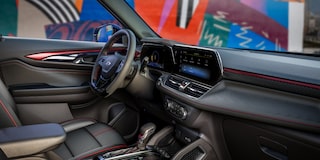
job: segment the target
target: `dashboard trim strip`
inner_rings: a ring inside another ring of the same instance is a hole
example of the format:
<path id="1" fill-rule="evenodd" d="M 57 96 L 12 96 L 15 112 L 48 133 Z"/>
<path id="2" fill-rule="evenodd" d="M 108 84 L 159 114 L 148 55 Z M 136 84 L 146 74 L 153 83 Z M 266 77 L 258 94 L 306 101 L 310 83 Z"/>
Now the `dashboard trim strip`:
<path id="1" fill-rule="evenodd" d="M 276 77 L 255 73 L 239 70 L 228 68 L 224 68 L 224 72 L 227 72 L 237 74 L 253 77 L 258 78 L 269 80 L 276 81 L 293 85 L 301 86 L 310 88 L 320 90 L 320 86 L 313 84 L 302 82 L 286 79 Z"/>

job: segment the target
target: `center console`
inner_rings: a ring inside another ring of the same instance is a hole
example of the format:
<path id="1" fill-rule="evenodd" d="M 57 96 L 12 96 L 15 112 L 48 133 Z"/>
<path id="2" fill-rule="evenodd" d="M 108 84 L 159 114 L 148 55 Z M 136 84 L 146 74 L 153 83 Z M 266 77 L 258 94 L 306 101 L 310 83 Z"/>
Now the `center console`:
<path id="1" fill-rule="evenodd" d="M 154 160 L 161 159 L 161 156 L 157 153 L 151 150 L 146 150 L 131 152 L 129 151 L 133 148 L 125 148 L 127 149 L 123 149 L 110 152 L 106 153 L 107 154 L 100 155 L 95 158 L 95 160 L 140 160 L 145 159 Z M 131 153 L 126 153 L 126 152 L 130 152 Z"/>
<path id="2" fill-rule="evenodd" d="M 151 111 L 152 114 L 158 116 L 162 119 L 170 119 L 170 126 L 165 127 L 158 131 L 147 141 L 146 146 L 142 148 L 138 145 L 116 151 L 112 151 L 96 157 L 97 160 L 116 160 L 120 159 L 135 160 L 161 159 L 188 160 L 215 160 L 217 157 L 208 137 L 201 133 L 203 128 L 195 125 L 195 122 L 199 123 L 199 116 L 204 113 L 187 101 L 191 99 L 199 100 L 212 89 L 214 85 L 220 81 L 222 77 L 222 66 L 220 57 L 218 53 L 215 49 L 206 48 L 177 44 L 156 43 L 148 42 L 143 45 L 141 52 L 141 75 L 148 79 L 155 80 L 156 86 L 160 92 L 156 104 L 146 102 L 146 110 Z"/>
<path id="3" fill-rule="evenodd" d="M 204 140 L 198 132 L 184 127 L 179 125 L 173 126 L 169 126 L 165 127 L 159 131 L 149 140 L 144 149 L 140 149 L 136 146 L 131 147 L 114 151 L 108 152 L 102 155 L 97 156 L 94 160 L 156 160 L 165 160 L 169 159 L 180 160 L 193 160 L 197 159 L 202 160 L 208 159 L 212 160 L 217 159 L 212 147 Z"/>

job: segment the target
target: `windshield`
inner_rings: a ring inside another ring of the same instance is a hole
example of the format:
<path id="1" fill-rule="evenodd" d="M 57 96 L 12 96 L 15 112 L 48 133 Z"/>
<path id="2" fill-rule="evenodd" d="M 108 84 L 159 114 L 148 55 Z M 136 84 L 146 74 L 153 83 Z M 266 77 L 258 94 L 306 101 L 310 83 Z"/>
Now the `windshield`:
<path id="1" fill-rule="evenodd" d="M 248 49 L 293 52 L 301 52 L 311 54 L 320 54 L 320 7 L 320 0 L 222 0 L 167 0 L 155 1 L 135 0 L 135 10 L 154 31 L 158 33 L 161 37 L 189 44 L 203 46 L 224 47 Z"/>
<path id="2" fill-rule="evenodd" d="M 320 54 L 320 7 L 320 0 L 151 0 L 147 1 L 143 0 L 125 0 L 155 32 L 163 38 L 178 41 L 187 44 L 210 47 L 222 47 L 261 50 L 295 52 L 310 54 Z M 4 3 L 0 7 L 0 34 L 8 36 L 29 37 L 55 39 L 61 39 L 85 41 L 93 41 L 93 35 L 94 29 L 103 24 L 113 23 L 121 26 L 122 25 L 95 0 L 39 1 L 24 1 L 4 0 Z M 138 28 L 136 22 L 130 26 Z M 106 1 L 107 4 L 112 1 Z M 119 12 L 125 12 L 124 9 Z M 133 19 L 136 17 L 129 17 Z"/>

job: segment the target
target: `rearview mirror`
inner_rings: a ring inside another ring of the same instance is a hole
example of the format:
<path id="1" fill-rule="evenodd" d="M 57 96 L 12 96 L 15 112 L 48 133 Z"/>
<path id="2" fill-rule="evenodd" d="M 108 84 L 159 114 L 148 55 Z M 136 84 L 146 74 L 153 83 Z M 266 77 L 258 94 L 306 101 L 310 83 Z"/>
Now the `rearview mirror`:
<path id="1" fill-rule="evenodd" d="M 115 24 L 106 24 L 102 25 L 96 28 L 94 32 L 93 37 L 96 42 L 107 42 L 111 36 L 119 30 L 121 29 L 121 27 Z"/>

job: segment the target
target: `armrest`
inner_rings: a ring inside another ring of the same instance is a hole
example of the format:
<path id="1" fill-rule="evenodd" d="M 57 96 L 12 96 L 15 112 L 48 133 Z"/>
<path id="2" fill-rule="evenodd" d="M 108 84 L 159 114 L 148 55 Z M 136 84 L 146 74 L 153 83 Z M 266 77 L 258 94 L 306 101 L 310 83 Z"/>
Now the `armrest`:
<path id="1" fill-rule="evenodd" d="M 61 125 L 53 123 L 49 123 L 47 124 L 41 124 L 24 126 L 16 127 L 5 128 L 0 130 L 0 147 L 7 156 L 9 158 L 24 156 L 35 154 L 43 153 L 55 147 L 63 142 L 66 138 L 66 134 L 64 130 Z"/>

